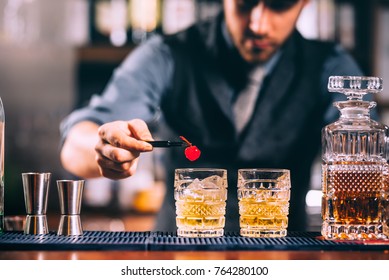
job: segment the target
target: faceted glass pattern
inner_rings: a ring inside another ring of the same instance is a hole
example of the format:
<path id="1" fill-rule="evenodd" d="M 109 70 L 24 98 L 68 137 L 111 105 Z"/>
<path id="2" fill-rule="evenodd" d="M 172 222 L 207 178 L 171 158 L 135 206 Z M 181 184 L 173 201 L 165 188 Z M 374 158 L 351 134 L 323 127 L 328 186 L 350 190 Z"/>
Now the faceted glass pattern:
<path id="1" fill-rule="evenodd" d="M 348 240 L 361 239 L 375 239 L 382 237 L 382 219 L 383 191 L 385 183 L 385 173 L 388 167 L 386 166 L 388 127 L 375 121 L 370 118 L 370 109 L 376 106 L 375 102 L 362 101 L 364 94 L 382 91 L 382 80 L 374 77 L 363 77 L 337 76 L 329 78 L 328 91 L 337 91 L 345 94 L 349 100 L 333 103 L 340 110 L 340 118 L 335 122 L 324 127 L 322 133 L 322 190 L 323 194 L 322 201 L 322 235 L 327 239 L 344 239 Z"/>
<path id="2" fill-rule="evenodd" d="M 211 169 L 200 168 L 196 169 L 176 169 L 175 174 L 175 192 L 174 192 L 176 203 L 176 223 L 178 228 L 177 233 L 179 236 L 190 237 L 214 237 L 223 236 L 224 232 L 225 218 L 225 213 L 227 194 L 227 171 L 223 169 Z"/>
<path id="3" fill-rule="evenodd" d="M 289 207 L 290 191 L 290 174 L 289 170 L 271 169 L 240 169 L 238 172 L 238 191 L 240 222 L 240 235 L 248 237 L 282 237 L 287 235 Z"/>

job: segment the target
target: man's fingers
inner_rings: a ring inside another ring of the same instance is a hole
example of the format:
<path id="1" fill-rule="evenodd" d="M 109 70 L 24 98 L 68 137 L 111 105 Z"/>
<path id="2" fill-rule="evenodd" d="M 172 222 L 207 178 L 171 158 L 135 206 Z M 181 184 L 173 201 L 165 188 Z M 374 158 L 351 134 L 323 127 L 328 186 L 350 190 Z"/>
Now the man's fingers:
<path id="1" fill-rule="evenodd" d="M 142 140 L 152 141 L 154 139 L 153 138 L 149 130 L 147 124 L 142 120 L 138 119 L 134 119 L 127 122 L 128 126 L 128 128 L 131 132 L 131 134 L 134 138 Z"/>
<path id="2" fill-rule="evenodd" d="M 101 175 L 107 178 L 115 180 L 124 179 L 130 176 L 131 176 L 124 172 L 120 172 L 109 169 L 101 168 L 100 166 L 100 169 Z"/>
<path id="3" fill-rule="evenodd" d="M 110 160 L 103 157 L 98 156 L 97 161 L 99 165 L 101 175 L 108 178 L 113 179 L 122 179 L 134 175 L 137 166 L 138 160 L 138 158 L 130 162 L 122 163 L 117 163 L 113 162 Z"/>
<path id="4" fill-rule="evenodd" d="M 101 139 L 106 142 L 115 147 L 121 148 L 123 149 L 136 151 L 143 152 L 151 151 L 153 148 L 149 143 L 142 141 L 137 140 L 139 139 L 134 138 L 133 133 L 128 126 L 127 127 L 125 122 L 116 122 L 112 123 L 106 124 L 100 127 L 98 132 Z M 149 132 L 139 132 L 141 134 L 150 135 Z M 148 136 L 149 139 L 152 136 Z M 148 130 L 146 125 L 146 130 Z M 145 138 L 141 140 L 146 140 Z"/>
<path id="5" fill-rule="evenodd" d="M 113 161 L 114 162 L 118 163 L 122 163 L 134 160 L 135 158 L 139 157 L 140 153 L 139 151 L 133 149 L 129 150 L 128 150 L 121 148 L 115 147 L 102 141 L 99 141 L 95 148 L 96 152 L 103 157 Z"/>
<path id="6" fill-rule="evenodd" d="M 114 170 L 120 172 L 125 172 L 131 168 L 131 162 L 119 162 L 121 163 L 115 162 L 113 161 L 100 155 L 97 158 L 97 162 L 102 168 Z"/>
<path id="7" fill-rule="evenodd" d="M 152 151 L 153 147 L 148 143 L 141 140 L 152 140 L 152 137 L 145 122 L 141 120 L 133 120 L 128 122 L 120 121 L 108 123 L 100 126 L 98 130 L 99 140 L 95 147 L 96 154 L 96 159 L 102 176 L 113 179 L 119 179 L 126 178 L 133 175 L 135 172 L 140 153 L 145 152 Z"/>

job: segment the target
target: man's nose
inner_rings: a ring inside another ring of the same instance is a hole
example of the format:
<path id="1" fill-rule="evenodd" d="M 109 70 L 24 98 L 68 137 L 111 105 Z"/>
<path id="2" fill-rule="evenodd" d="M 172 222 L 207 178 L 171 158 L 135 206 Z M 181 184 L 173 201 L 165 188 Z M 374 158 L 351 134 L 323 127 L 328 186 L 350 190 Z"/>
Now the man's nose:
<path id="1" fill-rule="evenodd" d="M 270 25 L 269 18 L 269 14 L 268 10 L 264 4 L 263 1 L 260 1 L 257 6 L 256 6 L 251 10 L 250 17 L 249 27 L 251 31 L 255 34 L 260 35 L 265 35 L 269 30 Z"/>

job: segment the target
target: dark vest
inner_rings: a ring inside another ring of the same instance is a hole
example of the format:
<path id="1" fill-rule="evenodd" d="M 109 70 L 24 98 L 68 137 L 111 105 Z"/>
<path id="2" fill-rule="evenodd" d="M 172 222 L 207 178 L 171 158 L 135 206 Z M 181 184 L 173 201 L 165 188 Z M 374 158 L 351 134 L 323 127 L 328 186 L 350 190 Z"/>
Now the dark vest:
<path id="1" fill-rule="evenodd" d="M 176 135 L 183 135 L 200 148 L 202 155 L 196 162 L 189 162 L 183 155 L 182 149 L 169 149 L 171 161 L 167 170 L 167 187 L 168 191 L 164 205 L 157 222 L 157 230 L 175 231 L 175 219 L 173 189 L 174 168 L 191 167 L 218 167 L 228 169 L 229 187 L 225 232 L 235 231 L 239 230 L 236 178 L 238 168 L 286 168 L 291 170 L 292 184 L 289 223 L 289 230 L 305 230 L 306 221 L 305 208 L 305 195 L 309 187 L 311 167 L 315 157 L 319 151 L 321 143 L 321 130 L 324 125 L 324 113 L 331 104 L 330 94 L 324 95 L 320 92 L 323 64 L 335 45 L 326 43 L 305 40 L 296 30 L 282 48 L 282 55 L 270 75 L 265 79 L 256 104 L 253 116 L 243 133 L 238 136 L 234 126 L 232 111 L 232 96 L 244 82 L 245 76 L 244 64 L 234 50 L 228 51 L 221 33 L 221 17 L 213 21 L 196 25 L 189 29 L 174 36 L 166 37 L 166 43 L 170 46 L 174 58 L 175 68 L 172 86 L 163 98 L 161 106 L 166 122 Z"/>

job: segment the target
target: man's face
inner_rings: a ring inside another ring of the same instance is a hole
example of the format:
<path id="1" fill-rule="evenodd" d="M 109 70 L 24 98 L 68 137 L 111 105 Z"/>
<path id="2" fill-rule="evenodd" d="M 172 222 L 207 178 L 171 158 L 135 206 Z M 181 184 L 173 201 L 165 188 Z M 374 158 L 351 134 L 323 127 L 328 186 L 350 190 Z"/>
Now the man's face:
<path id="1" fill-rule="evenodd" d="M 283 44 L 292 32 L 295 27 L 298 17 L 302 9 L 309 0 L 224 0 L 224 8 L 227 27 L 234 43 L 244 60 L 250 63 L 261 63 L 267 61 Z"/>

